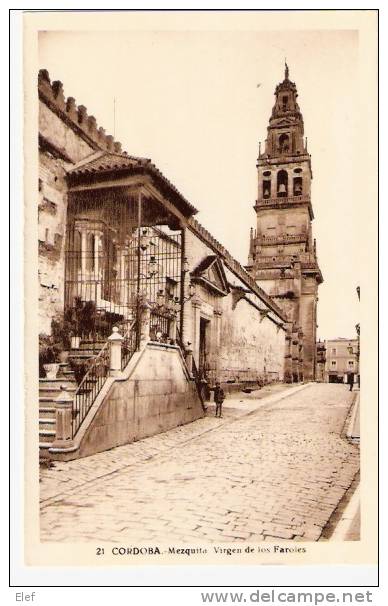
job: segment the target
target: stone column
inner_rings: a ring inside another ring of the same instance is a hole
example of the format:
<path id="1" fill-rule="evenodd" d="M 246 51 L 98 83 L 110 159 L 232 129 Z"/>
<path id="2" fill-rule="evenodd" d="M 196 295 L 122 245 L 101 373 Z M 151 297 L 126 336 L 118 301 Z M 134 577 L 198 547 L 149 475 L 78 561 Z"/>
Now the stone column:
<path id="1" fill-rule="evenodd" d="M 177 319 L 175 314 L 171 319 L 169 325 L 169 339 L 171 340 L 172 344 L 176 344 L 177 334 Z"/>
<path id="2" fill-rule="evenodd" d="M 117 247 L 117 254 L 119 266 L 119 281 L 120 285 L 119 289 L 120 305 L 123 306 L 128 306 L 128 301 L 127 282 L 125 278 L 126 274 L 126 249 L 125 245 Z"/>
<path id="3" fill-rule="evenodd" d="M 119 333 L 117 327 L 113 327 L 112 332 L 108 339 L 110 346 L 110 376 L 117 376 L 121 373 L 122 355 L 122 343 L 124 339 Z"/>
<path id="4" fill-rule="evenodd" d="M 100 259 L 99 257 L 100 253 L 102 233 L 96 231 L 94 241 L 94 279 L 96 282 L 96 296 L 97 302 L 101 300 L 102 296 L 101 287 L 101 281 L 102 281 L 100 273 Z"/>
<path id="5" fill-rule="evenodd" d="M 86 275 L 86 271 L 87 249 L 87 233 L 86 229 L 82 229 L 81 234 L 81 266 L 82 278 L 85 279 Z"/>
<path id="6" fill-rule="evenodd" d="M 99 254 L 100 238 L 100 234 L 96 232 L 95 231 L 94 238 L 94 267 L 95 279 L 99 280 L 98 279 L 99 273 Z"/>
<path id="7" fill-rule="evenodd" d="M 74 445 L 72 437 L 72 422 L 73 398 L 71 394 L 69 393 L 66 385 L 61 385 L 60 387 L 61 391 L 55 401 L 55 408 L 56 430 L 55 440 L 53 442 L 51 448 L 56 449 L 65 449 L 72 448 Z"/>

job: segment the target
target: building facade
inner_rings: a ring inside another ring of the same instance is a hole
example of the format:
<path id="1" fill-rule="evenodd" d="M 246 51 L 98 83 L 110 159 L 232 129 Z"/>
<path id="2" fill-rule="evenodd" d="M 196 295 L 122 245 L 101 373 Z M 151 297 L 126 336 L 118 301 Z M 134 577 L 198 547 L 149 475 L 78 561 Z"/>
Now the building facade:
<path id="1" fill-rule="evenodd" d="M 325 381 L 331 383 L 347 383 L 349 375 L 352 374 L 354 378 L 354 382 L 358 382 L 359 364 L 358 365 L 359 351 L 358 349 L 359 345 L 357 339 L 338 338 L 325 341 L 326 356 L 325 373 Z"/>
<path id="2" fill-rule="evenodd" d="M 59 354 L 67 354 L 55 378 L 40 376 L 40 449 L 58 458 L 84 456 L 189 422 L 203 414 L 202 403 L 218 378 L 227 390 L 284 380 L 286 337 L 289 324 L 285 311 L 196 219 L 197 211 L 149 159 L 128 155 L 121 147 L 72 97 L 65 98 L 62 82 L 51 80 L 46 69 L 39 72 L 39 170 L 38 193 L 39 255 L 39 316 L 42 369 L 50 356 L 56 366 Z M 63 384 L 68 386 L 71 396 L 59 413 L 68 420 L 58 423 L 56 400 Z"/>
<path id="3" fill-rule="evenodd" d="M 258 173 L 258 197 L 254 207 L 257 218 L 257 228 L 251 231 L 247 270 L 251 273 L 258 285 L 266 291 L 287 316 L 288 324 L 288 350 L 286 356 L 285 377 L 287 381 L 314 380 L 316 376 L 316 338 L 318 287 L 323 280 L 317 259 L 316 244 L 312 232 L 312 221 L 314 217 L 311 200 L 311 182 L 312 178 L 311 159 L 304 134 L 303 118 L 297 102 L 298 93 L 295 85 L 289 78 L 289 71 L 286 64 L 284 80 L 275 89 L 275 102 L 269 122 L 267 138 L 264 151 L 260 147 L 257 165 Z"/>

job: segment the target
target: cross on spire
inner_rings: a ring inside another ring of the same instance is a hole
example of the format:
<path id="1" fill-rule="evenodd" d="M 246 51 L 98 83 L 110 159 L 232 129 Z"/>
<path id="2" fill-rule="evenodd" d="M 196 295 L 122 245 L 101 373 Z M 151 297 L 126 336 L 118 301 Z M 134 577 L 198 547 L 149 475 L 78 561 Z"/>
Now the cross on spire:
<path id="1" fill-rule="evenodd" d="M 289 68 L 287 64 L 287 63 L 285 58 L 285 80 L 288 80 L 289 78 Z"/>

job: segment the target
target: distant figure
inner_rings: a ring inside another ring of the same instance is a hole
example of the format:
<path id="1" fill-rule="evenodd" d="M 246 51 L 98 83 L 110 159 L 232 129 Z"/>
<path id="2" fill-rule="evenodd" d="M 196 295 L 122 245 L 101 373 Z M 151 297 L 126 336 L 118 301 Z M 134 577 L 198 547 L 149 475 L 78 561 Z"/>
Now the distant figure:
<path id="1" fill-rule="evenodd" d="M 225 398 L 225 395 L 223 390 L 221 387 L 219 382 L 217 381 L 215 386 L 214 393 L 214 401 L 216 404 L 216 411 L 215 416 L 221 418 L 222 418 L 222 405 Z"/>
<path id="2" fill-rule="evenodd" d="M 354 373 L 349 373 L 348 376 L 349 391 L 351 391 L 353 390 L 354 380 Z"/>

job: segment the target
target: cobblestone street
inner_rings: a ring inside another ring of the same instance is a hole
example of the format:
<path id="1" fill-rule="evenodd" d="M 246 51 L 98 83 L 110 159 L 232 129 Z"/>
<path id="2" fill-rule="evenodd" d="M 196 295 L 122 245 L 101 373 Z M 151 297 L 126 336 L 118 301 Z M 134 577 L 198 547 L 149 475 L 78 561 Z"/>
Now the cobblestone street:
<path id="1" fill-rule="evenodd" d="M 344 425 L 354 397 L 342 384 L 311 384 L 303 387 L 277 386 L 273 391 L 234 395 L 225 401 L 223 419 L 215 419 L 213 407 L 209 407 L 207 417 L 157 436 L 80 460 L 67 463 L 55 463 L 53 468 L 41 470 L 41 540 L 67 542 L 104 541 L 134 544 L 144 541 L 228 542 L 235 541 L 318 541 L 325 525 L 359 470 L 359 448 L 342 437 Z"/>

